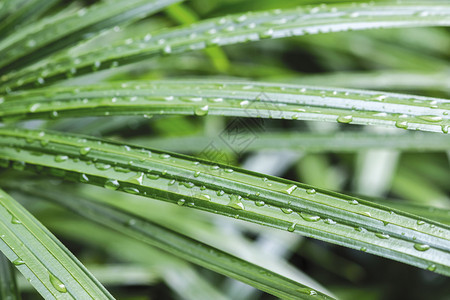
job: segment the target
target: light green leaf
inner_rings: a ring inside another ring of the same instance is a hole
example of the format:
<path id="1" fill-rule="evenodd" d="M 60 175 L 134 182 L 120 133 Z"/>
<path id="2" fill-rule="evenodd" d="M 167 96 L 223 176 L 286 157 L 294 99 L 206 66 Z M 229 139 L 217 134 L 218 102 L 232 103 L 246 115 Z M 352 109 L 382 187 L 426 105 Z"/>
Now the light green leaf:
<path id="1" fill-rule="evenodd" d="M 170 81 L 135 82 L 78 87 L 59 87 L 16 93 L 5 97 L 0 107 L 0 119 L 50 118 L 59 116 L 64 117 L 102 115 L 147 115 L 158 114 L 217 115 L 282 119 L 299 119 L 370 125 L 380 125 L 407 129 L 447 133 L 450 125 L 450 100 L 428 97 L 360 90 L 340 89 L 268 83 L 232 81 L 209 82 L 205 80 L 174 80 Z"/>
<path id="2" fill-rule="evenodd" d="M 421 133 L 387 134 L 360 131 L 362 132 L 341 131 L 343 132 L 329 133 L 279 132 L 258 133 L 256 139 L 254 134 L 248 133 L 239 133 L 239 139 L 247 141 L 253 141 L 241 151 L 247 152 L 256 151 L 278 151 L 284 149 L 309 152 L 355 152 L 363 150 L 376 149 L 390 149 L 412 151 L 444 151 L 450 148 L 450 138 L 443 138 L 441 134 Z M 211 142 L 213 138 L 206 136 L 199 136 L 166 137 L 153 138 L 149 137 L 140 137 L 128 139 L 127 142 L 134 144 L 181 153 L 198 153 L 205 149 Z M 227 142 L 219 138 L 213 139 L 215 148 L 224 152 L 231 151 Z"/>
<path id="3" fill-rule="evenodd" d="M 6 36 L 12 32 L 19 29 L 19 26 L 33 21 L 40 17 L 44 13 L 55 4 L 61 0 L 28 0 L 24 5 L 20 6 L 20 8 L 3 21 L 0 24 L 0 36 Z"/>
<path id="4" fill-rule="evenodd" d="M 255 13 L 234 15 L 202 21 L 189 26 L 183 26 L 158 32 L 135 38 L 126 40 L 119 44 L 97 49 L 75 58 L 69 55 L 53 60 L 42 66 L 27 68 L 1 77 L 1 89 L 5 91 L 22 88 L 29 88 L 35 85 L 40 85 L 70 76 L 76 76 L 97 70 L 106 69 L 143 60 L 160 55 L 167 55 L 202 49 L 213 46 L 221 46 L 265 39 L 270 39 L 332 32 L 386 28 L 432 26 L 450 26 L 450 4 L 437 1 L 422 1 L 422 2 L 391 4 L 366 4 L 362 5 L 344 4 L 331 7 L 320 7 L 267 11 Z"/>
<path id="5" fill-rule="evenodd" d="M 282 229 L 389 258 L 450 276 L 450 228 L 445 225 L 359 199 L 320 189 L 291 181 L 204 161 L 189 157 L 119 144 L 112 143 L 75 135 L 13 129 L 0 129 L 0 156 L 3 166 L 10 166 L 19 170 L 27 169 L 101 186 L 108 188 L 158 199 L 182 205 Z"/>
<path id="6" fill-rule="evenodd" d="M 97 4 L 89 8 L 84 8 L 70 14 L 52 16 L 32 24 L 16 32 L 0 42 L 0 50 L 3 54 L 0 58 L 0 71 L 9 71 L 23 67 L 39 60 L 57 51 L 65 48 L 95 35 L 101 32 L 139 19 L 156 12 L 169 5 L 182 0 L 129 0 L 125 1 L 117 0 L 110 0 L 105 2 Z"/>
<path id="7" fill-rule="evenodd" d="M 82 198 L 49 196 L 46 192 L 34 191 L 30 189 L 31 194 L 38 195 L 44 199 L 57 203 L 90 220 L 104 225 L 133 238 L 159 248 L 185 260 L 199 265 L 232 278 L 239 280 L 283 299 L 311 299 L 315 298 L 322 299 L 330 299 L 332 298 L 320 292 L 242 259 L 172 230 L 132 213 L 98 202 Z M 174 275 L 170 276 L 175 279 Z"/>
<path id="8" fill-rule="evenodd" d="M 0 189 L 0 230 L 1 234 L 0 249 L 4 254 L 30 282 L 41 295 L 47 299 L 55 298 L 62 299 L 114 299 L 104 288 L 83 266 L 57 239 L 17 202 Z"/>

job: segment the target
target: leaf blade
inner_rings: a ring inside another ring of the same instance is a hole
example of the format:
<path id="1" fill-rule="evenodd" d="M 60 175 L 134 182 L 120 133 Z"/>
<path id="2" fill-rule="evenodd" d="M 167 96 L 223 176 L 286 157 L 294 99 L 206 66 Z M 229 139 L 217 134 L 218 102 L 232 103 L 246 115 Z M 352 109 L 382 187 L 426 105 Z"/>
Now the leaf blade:
<path id="1" fill-rule="evenodd" d="M 74 135 L 61 135 L 32 131 L 0 129 L 1 141 L 0 156 L 5 159 L 14 161 L 13 166 L 20 169 L 27 167 L 35 171 L 46 171 L 65 178 L 150 197 L 174 203 L 182 202 L 191 207 L 289 231 L 378 255 L 437 272 L 441 274 L 450 275 L 450 227 L 356 198 L 339 194 L 278 178 L 204 161 L 184 156 L 106 142 Z M 80 149 L 88 149 L 90 153 L 80 154 Z M 21 148 L 18 154 L 14 149 Z M 47 146 L 41 148 L 41 143 Z"/>
<path id="2" fill-rule="evenodd" d="M 66 297 L 71 300 L 80 297 L 85 297 L 99 299 L 114 299 L 104 288 L 58 240 L 16 201 L 0 189 L 0 199 L 1 203 L 0 212 L 2 216 L 0 224 L 2 231 L 2 240 L 0 244 L 1 251 L 11 260 L 43 297 L 51 298 Z"/>
<path id="3" fill-rule="evenodd" d="M 99 70 L 140 61 L 151 57 L 202 49 L 206 47 L 228 45 L 269 38 L 278 38 L 308 34 L 318 34 L 324 32 L 334 32 L 352 30 L 361 30 L 379 28 L 389 28 L 427 26 L 450 26 L 450 5 L 439 1 L 433 2 L 427 1 L 410 4 L 397 4 L 393 5 L 375 4 L 359 7 L 344 5 L 322 9 L 318 8 L 310 9 L 301 7 L 297 9 L 269 11 L 246 15 L 239 14 L 223 18 L 217 18 L 200 22 L 190 27 L 183 26 L 134 39 L 130 44 L 127 40 L 117 45 L 99 49 L 74 59 L 70 56 L 62 57 L 45 65 L 45 68 L 26 68 L 18 72 L 5 75 L 1 78 L 1 89 L 5 91 L 28 88 L 35 84 L 39 85 L 62 79 L 68 74 L 75 76 Z M 75 73 L 70 73 L 70 69 L 75 69 Z"/>
<path id="4" fill-rule="evenodd" d="M 380 125 L 397 128 L 448 133 L 450 125 L 450 100 L 429 97 L 371 91 L 280 84 L 274 83 L 235 81 L 175 80 L 166 81 L 134 82 L 76 87 L 73 94 L 73 87 L 50 88 L 28 92 L 15 93 L 5 97 L 0 105 L 0 118 L 22 118 L 62 116 L 79 116 L 171 114 L 204 115 L 208 114 L 245 117 L 312 120 L 369 125 Z"/>

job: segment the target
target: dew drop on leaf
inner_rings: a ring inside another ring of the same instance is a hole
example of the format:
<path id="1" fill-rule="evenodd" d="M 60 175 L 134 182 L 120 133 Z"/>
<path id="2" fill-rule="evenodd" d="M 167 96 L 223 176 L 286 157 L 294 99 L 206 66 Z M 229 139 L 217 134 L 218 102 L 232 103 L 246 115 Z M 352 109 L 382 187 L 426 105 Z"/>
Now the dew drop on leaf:
<path id="1" fill-rule="evenodd" d="M 312 215 L 311 215 L 307 213 L 301 212 L 300 215 L 305 221 L 312 222 L 316 222 L 320 220 L 321 219 L 320 216 Z"/>
<path id="2" fill-rule="evenodd" d="M 136 175 L 131 177 L 127 179 L 127 181 L 135 184 L 142 185 L 143 183 L 144 174 L 145 173 L 141 172 L 137 174 Z"/>
<path id="3" fill-rule="evenodd" d="M 290 195 L 293 192 L 297 189 L 297 185 L 294 185 L 290 186 L 287 190 L 286 188 L 286 193 Z"/>
<path id="4" fill-rule="evenodd" d="M 67 290 L 64 284 L 56 277 L 53 274 L 49 273 L 49 278 L 52 285 L 56 290 L 62 293 L 66 293 L 67 291 Z"/>
<path id="5" fill-rule="evenodd" d="M 12 262 L 13 264 L 17 266 L 25 264 L 25 262 L 19 258 L 18 258 Z"/>
<path id="6" fill-rule="evenodd" d="M 230 200 L 229 203 L 227 205 L 235 209 L 242 210 L 246 209 L 245 208 L 242 202 L 242 197 L 238 195 L 231 195 L 229 196 Z"/>
<path id="7" fill-rule="evenodd" d="M 316 194 L 316 190 L 311 188 L 312 189 L 308 189 L 307 188 L 306 193 L 311 195 Z"/>
<path id="8" fill-rule="evenodd" d="M 381 239 L 388 239 L 391 237 L 387 234 L 381 233 L 375 233 L 375 236 Z"/>
<path id="9" fill-rule="evenodd" d="M 89 182 L 89 179 L 87 175 L 85 174 L 80 174 L 79 180 L 81 181 L 79 182 L 85 183 Z"/>
<path id="10" fill-rule="evenodd" d="M 80 147 L 79 153 L 82 155 L 86 155 L 90 152 L 91 148 L 89 147 L 82 147 L 81 149 Z"/>
<path id="11" fill-rule="evenodd" d="M 11 222 L 13 224 L 21 224 L 22 223 L 17 217 L 13 216 L 12 215 Z"/>
<path id="12" fill-rule="evenodd" d="M 68 156 L 64 155 L 57 155 L 54 160 L 56 161 L 54 162 L 63 162 L 67 160 L 68 158 Z"/>
<path id="13" fill-rule="evenodd" d="M 420 244 L 416 243 L 415 245 L 414 243 L 414 248 L 419 251 L 426 251 L 431 248 L 430 247 L 430 246 L 426 244 Z"/>
<path id="14" fill-rule="evenodd" d="M 345 116 L 340 116 L 337 118 L 337 122 L 346 124 L 352 122 L 353 118 L 351 115 L 343 115 Z"/>
<path id="15" fill-rule="evenodd" d="M 110 179 L 106 180 L 106 181 L 104 185 L 105 188 L 112 190 L 117 190 L 120 186 L 119 182 L 117 180 L 113 179 Z"/>
<path id="16" fill-rule="evenodd" d="M 200 116 L 204 116 L 208 114 L 209 107 L 207 106 L 209 105 L 205 105 L 205 106 L 196 107 L 194 111 L 195 115 Z"/>
<path id="17" fill-rule="evenodd" d="M 295 230 L 297 223 L 292 223 L 288 228 L 287 230 L 290 232 L 296 231 Z"/>

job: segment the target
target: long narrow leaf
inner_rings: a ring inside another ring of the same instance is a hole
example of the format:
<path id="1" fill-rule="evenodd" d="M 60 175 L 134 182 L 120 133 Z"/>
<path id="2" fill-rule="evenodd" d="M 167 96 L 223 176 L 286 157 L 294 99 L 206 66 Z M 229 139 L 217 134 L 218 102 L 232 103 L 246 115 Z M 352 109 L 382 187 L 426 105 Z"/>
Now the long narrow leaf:
<path id="1" fill-rule="evenodd" d="M 116 230 L 138 240 L 159 248 L 183 259 L 222 274 L 241 281 L 281 298 L 288 299 L 312 299 L 311 295 L 319 299 L 332 299 L 328 296 L 304 285 L 291 280 L 271 271 L 258 266 L 196 240 L 129 212 L 101 203 L 81 198 L 51 196 L 44 192 L 30 193 L 40 196 L 44 199 L 59 204 L 88 219 Z"/>
<path id="2" fill-rule="evenodd" d="M 0 129 L 0 156 L 4 166 L 11 166 L 20 170 L 27 169 L 51 174 L 112 189 L 154 198 L 182 205 L 282 229 L 389 258 L 450 276 L 450 227 L 366 201 L 282 179 L 183 156 L 107 142 L 75 135 L 49 133 L 36 131 Z"/>
<path id="3" fill-rule="evenodd" d="M 146 16 L 181 0 L 130 0 L 126 1 L 116 0 L 110 0 L 70 14 L 59 17 L 50 17 L 39 22 L 30 25 L 13 34 L 6 39 L 0 42 L 0 50 L 3 54 L 0 58 L 0 71 L 12 70 L 17 69 L 37 61 L 50 54 L 69 46 L 91 37 L 100 32 Z"/>
<path id="4" fill-rule="evenodd" d="M 247 14 L 242 14 L 216 18 L 196 23 L 190 26 L 185 26 L 174 28 L 132 39 L 128 39 L 119 44 L 98 49 L 75 58 L 70 55 L 63 56 L 50 62 L 44 66 L 27 68 L 1 77 L 2 90 L 8 91 L 20 88 L 27 88 L 48 83 L 62 78 L 80 75 L 97 70 L 105 69 L 143 60 L 159 55 L 164 55 L 202 49 L 212 46 L 221 46 L 259 40 L 332 32 L 385 28 L 429 26 L 450 26 L 450 4 L 437 1 L 421 1 L 413 3 L 387 4 L 371 4 L 359 6 L 345 4 L 333 7 L 319 7 L 269 11 Z"/>
<path id="5" fill-rule="evenodd" d="M 287 119 L 315 120 L 357 124 L 380 125 L 408 129 L 448 133 L 450 122 L 450 100 L 436 98 L 361 90 L 337 89 L 267 83 L 227 81 L 211 82 L 196 80 L 174 81 L 134 82 L 82 87 L 76 88 L 74 94 L 73 87 L 50 88 L 28 92 L 21 92 L 5 97 L 0 107 L 0 119 L 47 118 L 62 116 L 123 115 L 174 114 L 202 115 L 211 114 L 217 115 Z"/>
<path id="6" fill-rule="evenodd" d="M 114 299 L 104 288 L 82 265 L 56 238 L 17 202 L 0 189 L 0 230 L 1 234 L 0 249 L 5 255 L 30 282 L 43 297 L 47 299 L 55 298 L 74 299 Z"/>
<path id="7" fill-rule="evenodd" d="M 30 23 L 38 18 L 50 8 L 54 5 L 61 0 L 29 0 L 17 11 L 16 11 L 5 20 L 0 23 L 0 36 L 6 36 L 12 32 L 18 29 L 19 26 L 25 23 Z"/>
<path id="8" fill-rule="evenodd" d="M 327 133 L 323 134 L 319 133 L 290 132 L 262 133 L 253 134 L 249 133 L 239 133 L 239 139 L 245 141 L 252 141 L 241 151 L 246 152 L 264 150 L 269 150 L 278 151 L 281 149 L 286 149 L 309 152 L 355 152 L 363 150 L 376 149 L 390 149 L 412 151 L 444 151 L 450 148 L 450 139 L 444 138 L 439 134 L 422 133 L 400 134 L 384 134 L 361 131 L 362 132 L 348 132 Z M 130 143 L 170 151 L 182 153 L 201 153 L 213 140 L 215 149 L 223 152 L 232 151 L 227 141 L 220 138 L 212 139 L 206 136 L 199 136 L 178 137 L 168 137 L 152 138 L 144 137 L 132 138 L 128 140 Z"/>
<path id="9" fill-rule="evenodd" d="M 0 299 L 5 300 L 19 300 L 20 298 L 17 287 L 14 267 L 8 259 L 0 252 Z"/>

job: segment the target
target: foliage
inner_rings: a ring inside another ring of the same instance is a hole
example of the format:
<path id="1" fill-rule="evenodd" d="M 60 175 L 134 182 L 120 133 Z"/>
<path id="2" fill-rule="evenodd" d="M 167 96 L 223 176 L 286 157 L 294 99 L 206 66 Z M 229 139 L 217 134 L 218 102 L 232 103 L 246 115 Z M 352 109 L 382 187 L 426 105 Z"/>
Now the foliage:
<path id="1" fill-rule="evenodd" d="M 338 0 L 325 2 L 272 0 L 249 1 L 107 0 L 92 3 L 38 0 L 4 0 L 0 2 L 0 52 L 0 294 L 2 299 L 36 298 L 39 294 L 46 299 L 127 299 L 173 298 L 190 299 L 347 299 L 441 298 L 448 294 L 450 269 L 449 150 L 450 105 L 448 80 L 450 5 L 447 1 L 386 1 L 348 3 Z"/>

